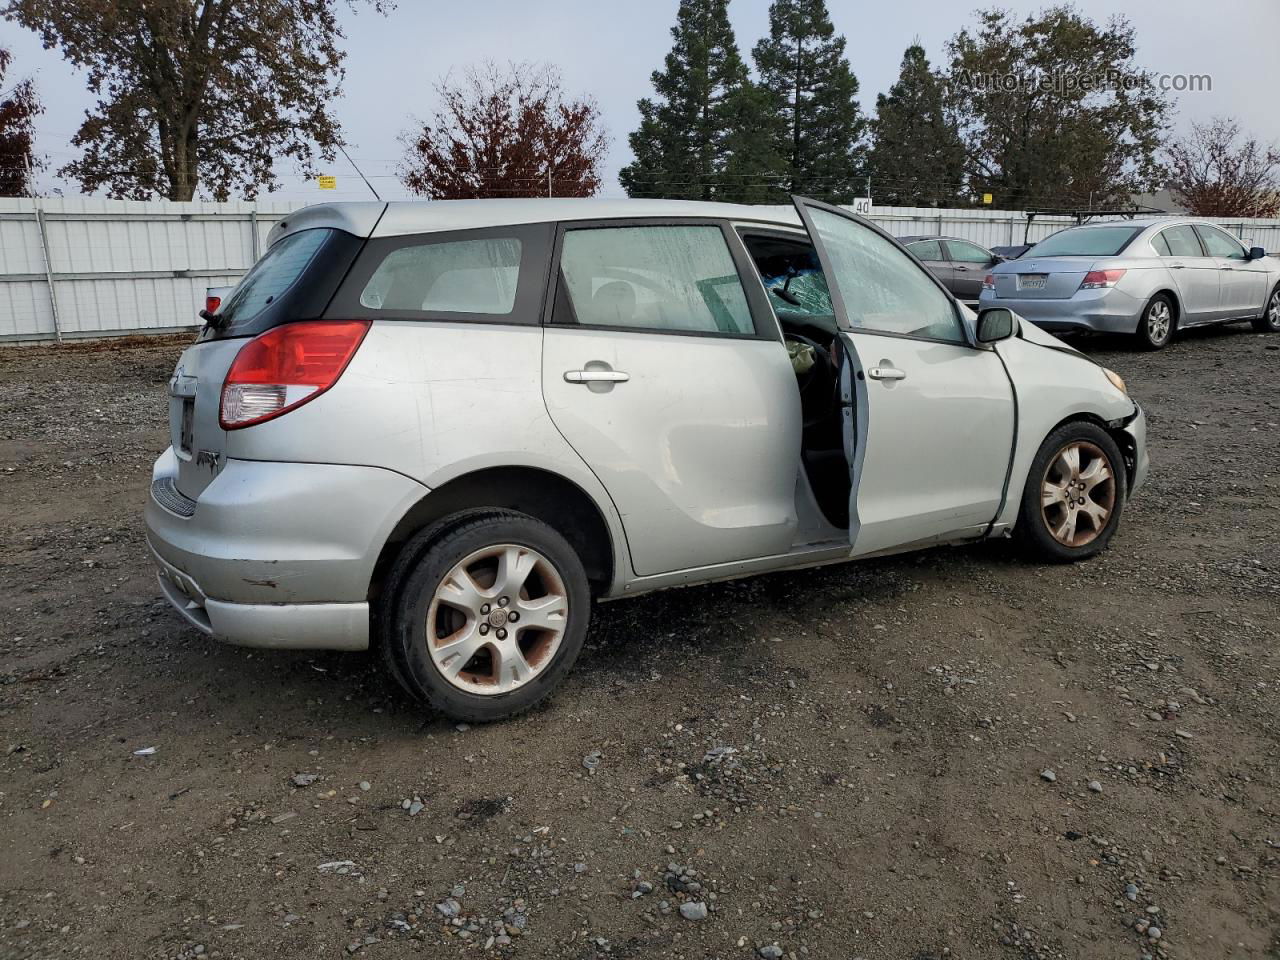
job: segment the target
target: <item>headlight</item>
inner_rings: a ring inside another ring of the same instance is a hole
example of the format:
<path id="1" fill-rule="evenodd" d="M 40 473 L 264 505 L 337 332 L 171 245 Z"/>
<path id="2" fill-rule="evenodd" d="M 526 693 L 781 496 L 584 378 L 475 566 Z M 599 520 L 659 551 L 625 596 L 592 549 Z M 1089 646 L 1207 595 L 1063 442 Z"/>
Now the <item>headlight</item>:
<path id="1" fill-rule="evenodd" d="M 1124 380 L 1114 371 L 1107 368 L 1103 368 L 1105 374 L 1108 380 L 1119 390 L 1127 395 L 1127 389 Z"/>

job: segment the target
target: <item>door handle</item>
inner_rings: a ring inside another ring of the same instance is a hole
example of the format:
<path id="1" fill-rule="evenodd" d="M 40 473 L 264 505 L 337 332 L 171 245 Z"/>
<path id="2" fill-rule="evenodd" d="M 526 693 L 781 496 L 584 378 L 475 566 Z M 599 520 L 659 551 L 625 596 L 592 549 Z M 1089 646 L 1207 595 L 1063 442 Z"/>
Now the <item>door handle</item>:
<path id="1" fill-rule="evenodd" d="M 1220 269 L 1224 272 L 1230 272 L 1234 270 L 1234 268 L 1229 266 L 1225 266 L 1221 268 Z"/>
<path id="2" fill-rule="evenodd" d="M 1171 264 L 1169 269 L 1177 270 L 1181 270 L 1186 268 L 1185 264 Z"/>
<path id="3" fill-rule="evenodd" d="M 959 271 L 963 271 L 967 272 L 970 268 L 963 266 L 958 265 L 953 268 Z"/>
<path id="4" fill-rule="evenodd" d="M 630 378 L 628 374 L 621 371 L 600 369 L 567 370 L 563 375 L 566 382 L 579 384 L 627 382 Z"/>
<path id="5" fill-rule="evenodd" d="M 868 375 L 871 379 L 892 381 L 903 380 L 906 378 L 906 373 L 899 369 L 893 367 L 883 366 L 872 367 L 868 371 Z"/>

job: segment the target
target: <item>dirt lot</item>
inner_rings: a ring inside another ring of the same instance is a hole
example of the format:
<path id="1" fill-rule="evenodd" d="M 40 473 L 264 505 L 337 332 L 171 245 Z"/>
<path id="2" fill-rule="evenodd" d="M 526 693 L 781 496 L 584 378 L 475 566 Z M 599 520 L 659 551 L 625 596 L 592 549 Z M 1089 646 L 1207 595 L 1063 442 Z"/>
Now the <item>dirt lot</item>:
<path id="1" fill-rule="evenodd" d="M 1151 416 L 1153 475 L 1109 553 L 1076 569 L 1024 566 L 999 545 L 947 550 L 657 595 L 600 607 L 581 663 L 560 695 L 518 721 L 469 729 L 423 714 L 361 656 L 253 652 L 221 646 L 185 627 L 162 603 L 146 557 L 140 518 L 153 457 L 165 446 L 163 387 L 181 343 L 0 350 L 0 954 L 0 957 L 209 957 L 797 957 L 878 959 L 1280 957 L 1280 340 L 1237 328 L 1191 337 L 1154 356 L 1100 340 L 1084 345 L 1122 373 Z"/>

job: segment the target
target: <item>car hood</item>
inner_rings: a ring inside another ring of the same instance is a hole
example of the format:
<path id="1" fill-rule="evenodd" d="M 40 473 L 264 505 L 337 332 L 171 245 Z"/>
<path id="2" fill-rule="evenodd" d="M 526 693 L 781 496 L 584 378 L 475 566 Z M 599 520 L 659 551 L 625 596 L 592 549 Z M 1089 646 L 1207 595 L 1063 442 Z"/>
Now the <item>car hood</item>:
<path id="1" fill-rule="evenodd" d="M 1067 351 L 1078 355 L 1086 359 L 1090 359 L 1079 350 L 1054 336 L 1035 324 L 1026 321 L 1015 313 L 1017 317 L 1019 326 L 1018 336 L 1029 342 L 1054 349 Z"/>

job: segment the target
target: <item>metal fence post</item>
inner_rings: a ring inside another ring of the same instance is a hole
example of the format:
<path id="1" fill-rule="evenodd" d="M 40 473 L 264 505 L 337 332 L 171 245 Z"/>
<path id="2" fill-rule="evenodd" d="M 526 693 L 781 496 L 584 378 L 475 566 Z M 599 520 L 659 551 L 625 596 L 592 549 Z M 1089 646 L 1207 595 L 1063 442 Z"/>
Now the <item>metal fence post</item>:
<path id="1" fill-rule="evenodd" d="M 55 282 L 52 268 L 50 248 L 43 209 L 37 200 L 35 211 L 35 217 L 45 265 L 45 273 L 49 292 L 51 311 L 55 335 L 58 342 L 62 342 Z"/>
<path id="2" fill-rule="evenodd" d="M 251 240 L 251 251 L 253 263 L 256 263 L 259 258 L 260 252 L 260 239 L 259 235 L 257 211 L 256 206 L 250 212 Z"/>

